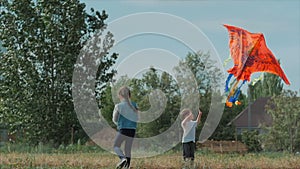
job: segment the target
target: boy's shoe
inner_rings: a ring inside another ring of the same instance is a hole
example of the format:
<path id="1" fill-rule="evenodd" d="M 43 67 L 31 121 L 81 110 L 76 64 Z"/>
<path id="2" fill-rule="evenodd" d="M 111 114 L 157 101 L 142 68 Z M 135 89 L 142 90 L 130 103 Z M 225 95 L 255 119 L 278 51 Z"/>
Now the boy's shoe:
<path id="1" fill-rule="evenodd" d="M 182 165 L 182 169 L 189 169 L 188 163 L 188 159 L 186 158 L 184 158 Z"/>
<path id="2" fill-rule="evenodd" d="M 127 162 L 127 159 L 126 158 L 122 158 L 120 162 L 117 164 L 116 169 L 120 169 L 124 167 L 124 166 Z"/>
<path id="3" fill-rule="evenodd" d="M 190 166 L 190 169 L 195 169 L 196 168 L 195 165 L 194 160 L 191 160 L 189 166 L 190 164 L 189 168 Z"/>

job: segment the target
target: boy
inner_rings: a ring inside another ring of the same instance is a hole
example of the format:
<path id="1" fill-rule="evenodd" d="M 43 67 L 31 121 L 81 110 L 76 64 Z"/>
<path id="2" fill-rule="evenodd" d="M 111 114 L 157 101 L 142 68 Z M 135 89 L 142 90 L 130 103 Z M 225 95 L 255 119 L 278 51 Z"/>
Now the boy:
<path id="1" fill-rule="evenodd" d="M 198 116 L 195 122 L 194 120 L 194 117 L 191 110 L 189 109 L 185 109 L 180 113 L 181 115 L 183 120 L 181 124 L 181 125 L 183 129 L 183 135 L 182 139 L 183 149 L 183 158 L 186 163 L 190 158 L 191 162 L 191 164 L 192 166 L 194 161 L 195 145 L 195 140 L 196 128 L 197 126 L 200 122 L 202 114 L 203 113 L 199 110 Z"/>

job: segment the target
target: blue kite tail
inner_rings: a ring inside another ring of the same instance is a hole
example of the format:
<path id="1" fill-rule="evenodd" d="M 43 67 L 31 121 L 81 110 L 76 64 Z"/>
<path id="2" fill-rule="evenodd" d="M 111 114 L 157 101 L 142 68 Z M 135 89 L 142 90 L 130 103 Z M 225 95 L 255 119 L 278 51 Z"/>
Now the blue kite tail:
<path id="1" fill-rule="evenodd" d="M 235 103 L 233 102 L 237 101 L 240 94 L 241 90 L 240 90 L 243 85 L 245 84 L 246 80 L 244 80 L 240 86 L 238 88 L 233 96 L 232 100 L 234 100 L 231 102 Z"/>
<path id="2" fill-rule="evenodd" d="M 229 74 L 226 80 L 225 91 L 226 92 L 230 91 L 229 90 L 229 84 L 230 80 L 233 75 L 234 74 Z"/>

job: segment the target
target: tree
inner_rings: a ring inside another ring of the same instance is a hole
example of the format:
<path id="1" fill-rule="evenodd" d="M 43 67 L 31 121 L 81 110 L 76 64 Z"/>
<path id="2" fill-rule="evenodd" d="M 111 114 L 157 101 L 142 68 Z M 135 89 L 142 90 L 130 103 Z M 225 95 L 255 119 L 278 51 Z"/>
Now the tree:
<path id="1" fill-rule="evenodd" d="M 71 92 L 73 71 L 76 60 L 84 43 L 92 36 L 96 30 L 105 28 L 106 24 L 104 22 L 108 17 L 104 10 L 102 13 L 92 10 L 91 14 L 86 13 L 84 9 L 85 5 L 77 0 L 66 1 L 54 0 L 49 1 L 37 0 L 2 0 L 0 6 L 1 11 L 0 22 L 0 39 L 5 50 L 0 53 L 1 60 L 0 67 L 0 76 L 2 76 L 0 88 L 3 105 L 5 109 L 3 117 L 9 126 L 11 131 L 23 131 L 26 138 L 33 144 L 40 142 L 48 143 L 48 139 L 55 144 L 68 143 L 71 137 L 73 129 L 81 130 L 74 110 Z M 97 89 L 95 95 L 104 90 L 102 85 L 111 78 L 114 72 L 109 69 L 118 55 L 114 54 L 110 57 L 107 55 L 99 60 L 100 64 L 97 76 Z M 107 33 L 106 40 L 109 45 L 103 46 L 110 48 L 113 42 L 111 33 Z"/>
<path id="2" fill-rule="evenodd" d="M 220 85 L 219 83 L 222 77 L 222 73 L 220 69 L 214 65 L 216 61 L 215 61 L 211 59 L 209 52 L 205 53 L 200 51 L 196 53 L 188 53 L 186 57 L 183 61 L 191 70 L 196 78 L 199 89 L 200 94 L 202 95 L 211 94 L 212 89 L 213 90 Z"/>
<path id="3" fill-rule="evenodd" d="M 115 127 L 116 127 L 112 121 L 112 117 L 114 106 L 114 102 L 112 96 L 112 87 L 109 85 L 107 85 L 102 97 L 101 96 L 100 103 L 101 107 L 100 112 L 102 116 L 103 116 L 110 126 Z"/>
<path id="4" fill-rule="evenodd" d="M 143 76 L 141 79 L 133 79 L 130 85 L 133 89 L 132 94 L 132 99 L 138 102 L 139 109 L 147 114 L 161 114 L 158 118 L 148 123 L 140 123 L 138 129 L 137 134 L 141 137 L 148 137 L 157 135 L 168 129 L 173 123 L 176 119 L 180 110 L 180 97 L 178 87 L 175 82 L 173 78 L 169 74 L 165 72 L 159 73 L 155 68 L 151 67 Z"/>
<path id="5" fill-rule="evenodd" d="M 281 94 L 283 88 L 283 84 L 281 79 L 279 76 L 269 73 L 263 73 L 263 79 L 258 81 L 255 85 L 249 85 L 251 93 L 252 100 L 256 100 L 258 98 L 263 97 L 267 97 L 276 96 Z"/>
<path id="6" fill-rule="evenodd" d="M 300 131 L 299 133 L 300 125 L 300 99 L 297 95 L 297 92 L 289 90 L 284 90 L 283 93 L 277 96 L 273 96 L 267 105 L 267 113 L 271 115 L 273 121 L 271 127 L 267 127 L 267 132 L 262 139 L 266 149 L 278 150 L 282 150 L 291 152 L 295 152 L 296 150 L 300 151 L 300 144 L 299 146 L 300 138 Z"/>

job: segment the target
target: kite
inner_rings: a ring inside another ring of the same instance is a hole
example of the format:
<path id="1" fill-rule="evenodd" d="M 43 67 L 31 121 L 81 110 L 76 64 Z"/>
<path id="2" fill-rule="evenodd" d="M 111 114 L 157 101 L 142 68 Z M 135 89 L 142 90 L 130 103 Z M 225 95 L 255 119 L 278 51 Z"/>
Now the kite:
<path id="1" fill-rule="evenodd" d="M 262 33 L 251 33 L 244 29 L 233 26 L 227 25 L 223 25 L 227 28 L 229 35 L 229 42 L 230 54 L 232 59 L 234 63 L 233 67 L 227 70 L 229 74 L 226 81 L 225 92 L 229 92 L 226 101 L 226 105 L 231 108 L 234 102 L 237 105 L 241 104 L 238 99 L 242 85 L 248 81 L 250 81 L 250 77 L 252 73 L 259 72 L 266 72 L 274 74 L 282 78 L 285 83 L 289 85 L 290 83 L 286 76 L 281 68 L 279 63 L 273 54 L 266 45 L 265 39 Z M 229 87 L 229 82 L 233 75 L 235 78 L 235 80 L 232 84 L 230 89 Z M 242 84 L 238 87 L 239 81 L 242 81 Z"/>

